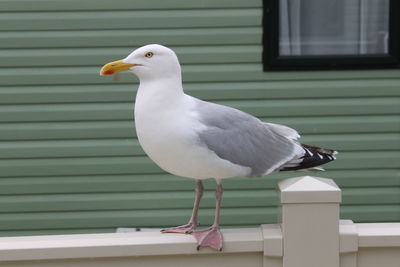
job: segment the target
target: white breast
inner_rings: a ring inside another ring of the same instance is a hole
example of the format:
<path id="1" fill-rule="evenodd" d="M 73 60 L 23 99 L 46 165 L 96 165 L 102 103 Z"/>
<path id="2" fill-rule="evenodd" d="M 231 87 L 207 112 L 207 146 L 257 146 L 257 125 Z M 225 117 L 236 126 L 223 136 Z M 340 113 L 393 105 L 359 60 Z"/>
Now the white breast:
<path id="1" fill-rule="evenodd" d="M 194 109 L 194 99 L 184 94 L 172 97 L 168 94 L 156 94 L 150 91 L 139 90 L 136 98 L 135 111 L 135 125 L 139 141 L 146 154 L 158 165 L 167 172 L 180 176 L 199 179 L 208 178 L 224 178 L 238 176 L 243 176 L 249 174 L 249 168 L 237 165 L 220 158 L 201 143 L 197 134 L 204 126 L 199 122 L 197 114 Z"/>

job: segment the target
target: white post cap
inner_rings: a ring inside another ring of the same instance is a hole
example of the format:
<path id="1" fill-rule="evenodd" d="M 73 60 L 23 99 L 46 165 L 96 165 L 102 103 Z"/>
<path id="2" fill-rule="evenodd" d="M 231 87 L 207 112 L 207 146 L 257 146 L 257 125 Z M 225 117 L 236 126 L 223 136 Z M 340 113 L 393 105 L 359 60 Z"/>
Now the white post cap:
<path id="1" fill-rule="evenodd" d="M 280 193 L 280 199 L 281 203 L 341 203 L 341 190 L 332 179 L 322 178 L 318 177 L 304 176 L 301 177 L 291 178 L 282 180 L 278 182 L 278 186 Z"/>

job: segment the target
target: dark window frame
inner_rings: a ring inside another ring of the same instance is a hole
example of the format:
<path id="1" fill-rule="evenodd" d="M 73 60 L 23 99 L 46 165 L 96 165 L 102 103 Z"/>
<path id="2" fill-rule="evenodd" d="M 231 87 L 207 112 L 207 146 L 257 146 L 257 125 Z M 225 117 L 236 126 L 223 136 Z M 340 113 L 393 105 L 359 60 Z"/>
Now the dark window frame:
<path id="1" fill-rule="evenodd" d="M 396 68 L 400 68 L 400 0 L 390 0 L 389 9 L 389 41 L 388 54 L 364 55 L 331 55 L 323 56 L 319 55 L 307 56 L 279 56 L 279 0 L 263 0 L 263 65 L 264 71 L 281 70 L 319 70 L 324 69 L 328 70 L 339 69 L 373 69 Z"/>

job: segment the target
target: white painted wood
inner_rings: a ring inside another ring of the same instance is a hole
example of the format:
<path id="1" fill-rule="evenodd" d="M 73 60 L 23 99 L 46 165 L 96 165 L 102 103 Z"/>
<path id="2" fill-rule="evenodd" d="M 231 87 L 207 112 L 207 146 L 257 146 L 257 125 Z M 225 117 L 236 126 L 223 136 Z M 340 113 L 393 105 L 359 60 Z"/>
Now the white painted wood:
<path id="1" fill-rule="evenodd" d="M 384 267 L 400 267 L 400 223 L 380 223 L 356 224 L 349 220 L 339 220 L 340 190 L 331 180 L 306 176 L 280 181 L 278 185 L 281 201 L 281 224 L 265 224 L 258 228 L 223 229 L 225 243 L 223 251 L 219 252 L 206 248 L 197 251 L 195 239 L 191 235 L 173 234 L 163 234 L 153 231 L 129 232 L 135 229 L 120 229 L 120 233 L 102 234 L 38 236 L 0 238 L 0 266 L 11 267 L 92 267 L 161 266 L 165 267 L 180 266 L 202 267 L 206 266 L 255 267 Z"/>
<path id="2" fill-rule="evenodd" d="M 340 238 L 340 252 L 343 253 L 357 252 L 358 250 L 358 233 L 357 228 L 353 221 L 349 220 L 340 220 L 339 230 Z"/>
<path id="3" fill-rule="evenodd" d="M 305 176 L 281 180 L 278 184 L 280 191 L 280 200 L 281 204 L 290 203 L 341 203 L 341 190 L 335 183 L 332 179 L 321 178 L 317 177 Z"/>
<path id="4" fill-rule="evenodd" d="M 283 256 L 283 240 L 282 233 L 280 225 L 276 224 L 268 224 L 264 225 L 261 225 L 262 233 L 263 233 L 264 245 L 264 255 L 268 256 L 272 256 L 279 257 Z"/>
<path id="5" fill-rule="evenodd" d="M 162 234 L 158 232 L 133 232 L 131 233 L 94 234 L 76 235 L 34 236 L 30 237 L 12 237 L 0 238 L 0 261 L 29 260 L 40 260 L 70 258 L 115 257 L 172 255 L 183 255 L 208 253 L 219 253 L 207 248 L 196 251 L 197 244 L 193 236 L 181 234 Z M 229 253 L 245 253 L 256 252 L 261 253 L 263 250 L 263 242 L 260 228 L 244 228 L 240 229 L 224 229 L 223 233 L 225 240 L 224 252 Z"/>
<path id="6" fill-rule="evenodd" d="M 357 263 L 358 241 L 358 234 L 356 226 L 351 220 L 341 220 L 340 223 L 339 228 L 340 240 L 339 238 L 340 248 L 339 246 L 340 252 L 340 267 L 357 267 Z"/>
<path id="7" fill-rule="evenodd" d="M 389 246 L 384 248 L 382 247 L 371 247 L 369 248 L 361 247 L 358 253 L 357 262 L 357 267 L 400 267 L 400 247 L 391 247 Z"/>
<path id="8" fill-rule="evenodd" d="M 224 230 L 226 241 L 226 247 L 223 252 L 217 252 L 206 249 L 197 252 L 194 247 L 195 243 L 190 236 L 182 235 L 163 235 L 153 232 L 143 232 L 108 234 L 97 234 L 75 235 L 20 237 L 0 238 L 0 266 L 15 267 L 48 267 L 53 266 L 70 267 L 111 266 L 115 267 L 130 266 L 161 266 L 177 266 L 181 265 L 194 267 L 207 265 L 211 266 L 282 267 L 283 256 L 287 256 L 287 251 L 283 251 L 283 244 L 288 241 L 281 239 L 283 232 L 278 225 L 262 225 L 262 228 L 234 229 Z M 340 228 L 340 267 L 399 267 L 400 257 L 400 223 L 382 223 L 354 224 L 350 221 L 341 221 Z M 303 240 L 303 246 L 308 245 L 308 240 Z M 330 262 L 326 261 L 323 266 L 327 266 Z M 317 255 L 311 259 L 319 259 Z M 355 241 L 355 237 L 362 242 Z"/>
<path id="9" fill-rule="evenodd" d="M 400 247 L 400 223 L 361 223 L 356 225 L 357 229 L 359 238 L 359 247 L 386 247 L 390 246 L 395 247 Z"/>
<path id="10" fill-rule="evenodd" d="M 281 201 L 281 214 L 283 238 L 283 248 L 284 252 L 283 263 L 283 267 L 339 267 L 339 204 L 341 199 L 340 190 L 333 181 L 328 179 L 305 176 L 283 180 L 278 183 Z"/>
<path id="11" fill-rule="evenodd" d="M 283 240 L 282 231 L 280 225 L 276 224 L 267 224 L 265 225 L 261 225 L 262 232 L 264 241 L 264 267 L 282 267 L 283 247 Z"/>
<path id="12" fill-rule="evenodd" d="M 105 257 L 69 259 L 60 259 L 37 261 L 1 262 L 0 266 L 5 267 L 176 267 L 180 266 L 199 267 L 212 267 L 216 266 L 225 267 L 262 267 L 263 254 L 253 252 L 251 253 L 215 253 L 209 254 L 201 253 L 189 255 L 178 255 L 170 256 L 166 255 L 135 257 Z"/>

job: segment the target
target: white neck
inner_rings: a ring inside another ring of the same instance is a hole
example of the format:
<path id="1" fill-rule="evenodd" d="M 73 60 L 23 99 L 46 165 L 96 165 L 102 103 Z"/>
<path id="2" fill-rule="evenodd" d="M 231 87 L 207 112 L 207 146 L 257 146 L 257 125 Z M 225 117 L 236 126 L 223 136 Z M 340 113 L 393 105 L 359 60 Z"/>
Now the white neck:
<path id="1" fill-rule="evenodd" d="M 142 115 L 147 117 L 152 116 L 161 116 L 163 113 L 178 109 L 184 102 L 185 95 L 183 91 L 182 84 L 180 79 L 159 79 L 155 80 L 141 80 L 136 97 L 135 106 L 135 118 Z"/>
<path id="2" fill-rule="evenodd" d="M 143 79 L 145 80 L 140 80 L 140 84 L 138 90 L 137 97 L 136 101 L 140 101 L 142 96 L 146 98 L 147 103 L 152 102 L 156 102 L 160 101 L 165 102 L 165 100 L 169 100 L 173 102 L 174 99 L 179 99 L 180 96 L 184 95 L 181 79 L 165 78 L 162 79 L 151 80 Z"/>

